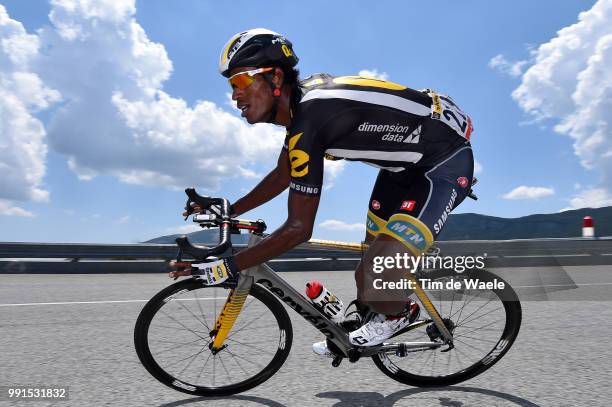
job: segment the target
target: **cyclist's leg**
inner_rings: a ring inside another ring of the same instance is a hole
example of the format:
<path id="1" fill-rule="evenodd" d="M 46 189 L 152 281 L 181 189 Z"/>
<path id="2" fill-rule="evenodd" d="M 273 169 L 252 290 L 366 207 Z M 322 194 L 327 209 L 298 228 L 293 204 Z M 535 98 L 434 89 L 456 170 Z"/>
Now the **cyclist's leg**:
<path id="1" fill-rule="evenodd" d="M 412 290 L 410 289 L 408 275 L 416 269 L 420 254 L 427 250 L 433 243 L 434 237 L 427 226 L 413 216 L 401 213 L 397 213 L 391 216 L 384 228 L 375 238 L 361 263 L 363 276 L 359 299 L 372 310 L 382 314 L 391 315 L 399 314 L 406 310 L 406 300 Z"/>
<path id="2" fill-rule="evenodd" d="M 355 275 L 359 302 L 362 308 L 366 306 L 379 313 L 394 314 L 401 312 L 406 305 L 405 301 L 406 295 L 403 290 L 380 290 L 373 287 L 377 280 L 391 281 L 398 270 L 386 270 L 381 274 L 372 272 L 373 257 L 393 257 L 397 254 L 401 255 L 408 252 L 406 247 L 396 239 L 383 233 L 389 218 L 400 211 L 408 213 L 418 210 L 417 202 L 425 202 L 428 192 L 428 183 L 423 180 L 423 171 L 405 171 L 398 173 L 381 170 L 374 185 L 369 204 L 366 226 L 366 241 L 372 245 L 358 266 Z"/>
<path id="3" fill-rule="evenodd" d="M 473 174 L 473 160 L 471 148 L 466 144 L 424 172 L 407 174 L 390 174 L 386 177 L 379 176 L 372 195 L 382 197 L 379 201 L 380 211 L 386 205 L 392 209 L 390 215 L 388 211 L 382 211 L 383 218 L 372 218 L 371 209 L 368 215 L 368 232 L 375 237 L 368 251 L 359 266 L 356 275 L 357 279 L 358 297 L 361 303 L 380 313 L 393 314 L 402 311 L 408 291 L 401 289 L 376 289 L 373 282 L 377 278 L 387 282 L 401 281 L 407 273 L 413 270 L 416 257 L 429 248 L 442 229 L 451 210 L 464 200 L 471 184 Z M 399 268 L 390 268 L 379 274 L 373 272 L 378 258 L 398 257 L 410 259 Z M 388 221 L 381 228 L 380 221 Z M 397 181 L 398 175 L 405 179 Z"/>
<path id="4" fill-rule="evenodd" d="M 365 243 L 371 244 L 384 226 L 392 213 L 395 197 L 393 196 L 389 197 L 388 191 L 393 190 L 393 182 L 388 171 L 380 170 L 372 191 L 368 207 L 366 222 L 366 228 Z M 363 293 L 364 285 L 370 283 L 365 281 L 368 276 L 364 275 L 363 260 L 358 265 L 355 272 L 355 278 L 357 289 L 357 298 L 361 305 L 365 305 L 361 299 L 361 294 Z"/>

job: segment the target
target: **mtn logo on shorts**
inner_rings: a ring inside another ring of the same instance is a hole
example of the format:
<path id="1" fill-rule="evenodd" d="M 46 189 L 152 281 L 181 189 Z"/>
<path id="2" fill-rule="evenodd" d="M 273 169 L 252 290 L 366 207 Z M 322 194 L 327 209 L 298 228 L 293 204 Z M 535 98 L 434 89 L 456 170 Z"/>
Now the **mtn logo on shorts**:
<path id="1" fill-rule="evenodd" d="M 406 220 L 390 220 L 387 225 L 387 230 L 405 242 L 413 246 L 419 251 L 424 251 L 427 247 L 427 242 L 424 235 L 419 228 L 419 227 Z"/>
<path id="2" fill-rule="evenodd" d="M 467 187 L 469 182 L 467 178 L 468 177 L 459 177 L 457 180 L 458 185 L 463 188 L 465 188 Z"/>
<path id="3" fill-rule="evenodd" d="M 374 220 L 369 216 L 368 215 L 366 223 L 367 229 L 370 233 L 375 233 L 379 231 L 381 229 L 380 228 Z"/>

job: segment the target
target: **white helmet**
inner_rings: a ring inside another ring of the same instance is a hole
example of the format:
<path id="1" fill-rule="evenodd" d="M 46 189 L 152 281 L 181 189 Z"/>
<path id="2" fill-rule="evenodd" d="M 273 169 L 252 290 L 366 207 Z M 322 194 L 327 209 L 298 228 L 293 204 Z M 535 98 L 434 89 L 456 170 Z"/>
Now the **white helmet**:
<path id="1" fill-rule="evenodd" d="M 262 28 L 259 28 L 241 32 L 233 36 L 226 44 L 223 48 L 220 56 L 219 67 L 219 72 L 228 78 L 230 69 L 238 67 L 262 67 L 267 65 L 276 66 L 285 66 L 292 67 L 296 65 L 299 59 L 293 52 L 292 45 L 285 37 L 275 32 Z"/>

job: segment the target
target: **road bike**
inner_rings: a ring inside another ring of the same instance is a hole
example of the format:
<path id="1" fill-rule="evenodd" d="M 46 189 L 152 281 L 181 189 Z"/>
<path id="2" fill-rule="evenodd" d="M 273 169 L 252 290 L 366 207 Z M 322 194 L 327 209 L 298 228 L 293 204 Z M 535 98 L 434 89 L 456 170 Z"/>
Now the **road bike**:
<path id="1" fill-rule="evenodd" d="M 292 325 L 286 308 L 295 311 L 324 335 L 329 349 L 333 354 L 332 366 L 337 367 L 344 358 L 353 363 L 368 356 L 384 374 L 401 383 L 416 386 L 443 386 L 455 384 L 477 376 L 497 363 L 512 346 L 520 329 L 522 313 L 518 296 L 506 281 L 483 269 L 459 273 L 453 270 L 439 269 L 421 270 L 407 277 L 417 281 L 413 296 L 425 312 L 412 323 L 379 346 L 361 347 L 349 343 L 348 333 L 359 326 L 362 314 L 337 324 L 328 318 L 325 312 L 291 286 L 266 263 L 240 272 L 238 277 L 210 287 L 195 275 L 168 286 L 156 295 L 144 306 L 135 325 L 134 338 L 137 355 L 148 372 L 162 383 L 178 391 L 201 396 L 224 396 L 246 391 L 264 382 L 276 373 L 286 360 L 291 349 L 293 337 Z M 197 261 L 232 255 L 231 232 L 250 231 L 249 247 L 262 240 L 266 225 L 262 220 L 250 221 L 231 218 L 227 199 L 202 197 L 193 189 L 187 189 L 187 209 L 195 204 L 204 209 L 217 209 L 209 214 L 193 214 L 193 220 L 203 227 L 220 227 L 220 244 L 214 247 L 193 246 L 186 237 L 176 239 L 179 250 L 178 262 L 187 254 Z M 366 245 L 333 242 L 316 244 L 322 249 L 343 247 L 354 250 L 366 250 Z M 475 287 L 472 281 L 476 278 L 481 282 L 494 284 Z M 421 287 L 418 281 L 439 282 Z"/>

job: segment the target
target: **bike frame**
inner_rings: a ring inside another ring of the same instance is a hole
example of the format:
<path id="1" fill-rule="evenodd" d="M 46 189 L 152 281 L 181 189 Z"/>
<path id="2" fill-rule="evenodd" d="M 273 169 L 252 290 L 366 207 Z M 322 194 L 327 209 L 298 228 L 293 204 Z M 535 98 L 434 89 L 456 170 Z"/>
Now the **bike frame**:
<path id="1" fill-rule="evenodd" d="M 279 276 L 271 267 L 264 263 L 258 266 L 241 271 L 236 287 L 231 290 L 226 302 L 217 319 L 215 326 L 216 335 L 213 341 L 212 350 L 217 352 L 224 348 L 223 342 L 237 318 L 253 283 L 264 287 L 315 327 L 322 333 L 342 351 L 344 357 L 349 357 L 349 351 L 356 348 L 349 340 L 348 331 L 328 318 L 306 298 Z M 452 335 L 447 329 L 437 311 L 425 292 L 418 285 L 416 278 L 418 288 L 414 291 L 432 319 L 428 321 L 417 321 L 407 327 L 403 332 L 434 322 L 445 339 L 446 344 L 452 347 Z M 433 342 L 409 342 L 385 344 L 379 346 L 358 348 L 361 356 L 370 356 L 382 352 L 396 352 L 400 347 L 405 350 L 416 350 L 442 347 L 444 343 Z M 248 243 L 249 247 L 256 245 L 263 237 L 252 232 Z"/>

